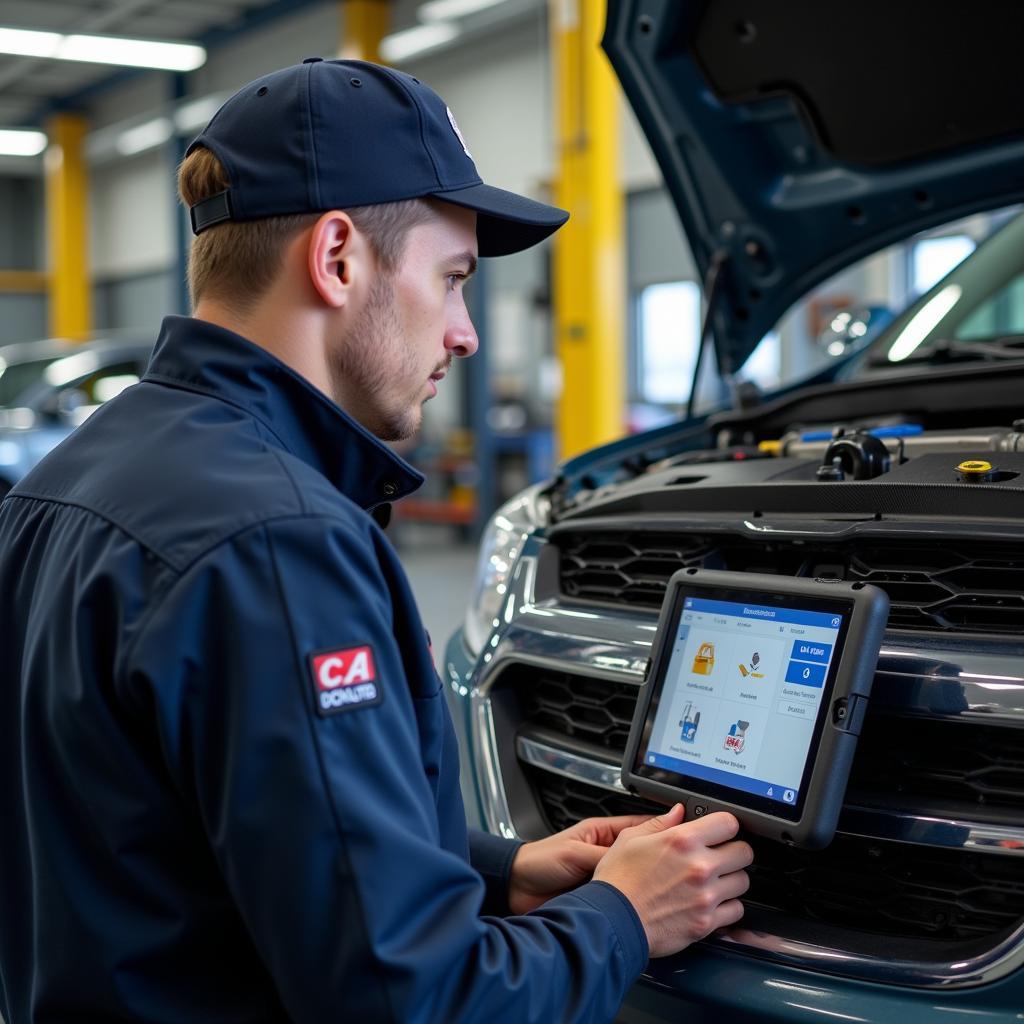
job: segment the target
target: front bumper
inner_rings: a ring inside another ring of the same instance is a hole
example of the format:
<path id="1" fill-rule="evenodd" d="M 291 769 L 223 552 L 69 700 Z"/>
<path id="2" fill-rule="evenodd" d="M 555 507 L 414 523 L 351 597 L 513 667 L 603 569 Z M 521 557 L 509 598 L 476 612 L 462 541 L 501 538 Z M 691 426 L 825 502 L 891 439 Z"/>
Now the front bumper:
<path id="1" fill-rule="evenodd" d="M 1015 934 L 998 953 L 978 962 L 953 965 L 961 970 L 929 973 L 927 966 L 886 963 L 883 957 L 856 959 L 839 950 L 818 948 L 754 930 L 748 924 L 675 957 L 653 962 L 624 1004 L 621 1021 L 778 1021 L 843 1020 L 903 1024 L 908 1020 L 945 1020 L 951 1014 L 982 1021 L 1024 1020 L 1024 971 L 1020 971 L 1021 935 Z M 463 762 L 463 789 L 469 823 L 506 836 L 519 835 L 510 807 L 502 763 L 509 750 L 497 750 L 494 715 L 488 690 L 507 659 L 541 665 L 547 643 L 556 638 L 562 668 L 568 660 L 589 674 L 642 678 L 651 625 L 646 615 L 611 617 L 587 615 L 560 602 L 535 602 L 534 580 L 538 542 L 530 543 L 519 561 L 502 622 L 479 657 L 472 657 L 459 632 L 450 638 L 445 654 L 446 694 L 458 734 Z M 579 771 L 599 773 L 586 781 L 609 788 L 614 784 L 614 766 L 579 758 L 562 762 L 550 752 L 519 738 L 518 756 L 570 777 Z M 988 841 L 979 833 L 944 839 L 967 846 Z M 947 823 L 936 823 L 932 841 L 942 842 Z M 892 649 L 890 663 L 899 664 L 899 650 Z"/>

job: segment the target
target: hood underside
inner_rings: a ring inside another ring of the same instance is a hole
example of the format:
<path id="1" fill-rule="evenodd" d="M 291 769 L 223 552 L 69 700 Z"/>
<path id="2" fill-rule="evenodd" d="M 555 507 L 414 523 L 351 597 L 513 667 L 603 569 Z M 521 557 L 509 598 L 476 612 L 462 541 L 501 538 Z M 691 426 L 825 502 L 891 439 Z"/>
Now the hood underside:
<path id="1" fill-rule="evenodd" d="M 970 213 L 1024 200 L 1024 64 L 1019 57 L 1019 41 L 1024 35 L 1024 5 L 988 0 L 902 4 L 879 0 L 712 0 L 610 0 L 603 45 L 651 145 L 703 276 L 718 268 L 707 297 L 719 368 L 724 375 L 736 371 L 789 307 L 816 285 L 860 258 L 913 233 Z"/>

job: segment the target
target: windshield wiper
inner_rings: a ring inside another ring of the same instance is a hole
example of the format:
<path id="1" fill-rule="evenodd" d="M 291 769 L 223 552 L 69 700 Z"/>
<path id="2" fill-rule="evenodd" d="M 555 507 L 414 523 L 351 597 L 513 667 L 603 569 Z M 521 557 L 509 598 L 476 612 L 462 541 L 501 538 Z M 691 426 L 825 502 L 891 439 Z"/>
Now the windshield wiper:
<path id="1" fill-rule="evenodd" d="M 977 340 L 938 339 L 926 346 L 922 346 L 902 359 L 891 362 L 886 354 L 873 354 L 868 361 L 868 365 L 874 367 L 894 367 L 911 364 L 939 364 L 957 362 L 980 361 L 1018 360 L 1024 357 L 1024 335 L 1017 334 Z"/>

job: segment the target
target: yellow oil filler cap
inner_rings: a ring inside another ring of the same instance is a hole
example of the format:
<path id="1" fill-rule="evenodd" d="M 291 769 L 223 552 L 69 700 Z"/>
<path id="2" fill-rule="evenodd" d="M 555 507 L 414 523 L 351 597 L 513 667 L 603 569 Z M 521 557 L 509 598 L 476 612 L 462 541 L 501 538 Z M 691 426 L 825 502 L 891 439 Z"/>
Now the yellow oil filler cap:
<path id="1" fill-rule="evenodd" d="M 967 460 L 959 464 L 956 468 L 960 481 L 970 483 L 991 481 L 994 477 L 994 469 L 990 462 L 983 460 Z"/>
<path id="2" fill-rule="evenodd" d="M 758 443 L 758 450 L 767 455 L 778 456 L 781 452 L 781 440 L 764 440 Z"/>

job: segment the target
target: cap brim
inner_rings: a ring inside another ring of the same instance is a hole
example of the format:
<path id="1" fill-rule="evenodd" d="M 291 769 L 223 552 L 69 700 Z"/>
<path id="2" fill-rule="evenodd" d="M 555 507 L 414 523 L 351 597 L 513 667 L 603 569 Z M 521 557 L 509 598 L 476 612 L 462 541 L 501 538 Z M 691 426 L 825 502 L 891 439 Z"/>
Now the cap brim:
<path id="1" fill-rule="evenodd" d="M 436 198 L 477 211 L 477 234 L 479 255 L 486 257 L 507 255 L 524 250 L 544 240 L 565 223 L 569 216 L 567 211 L 485 184 L 480 184 L 460 189 L 433 193 Z"/>

